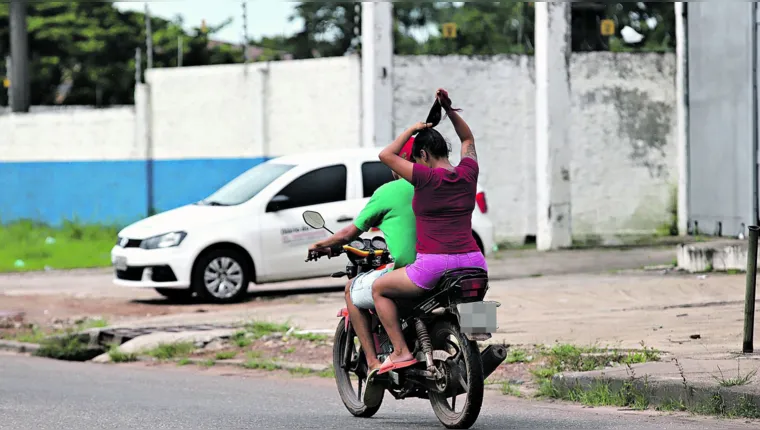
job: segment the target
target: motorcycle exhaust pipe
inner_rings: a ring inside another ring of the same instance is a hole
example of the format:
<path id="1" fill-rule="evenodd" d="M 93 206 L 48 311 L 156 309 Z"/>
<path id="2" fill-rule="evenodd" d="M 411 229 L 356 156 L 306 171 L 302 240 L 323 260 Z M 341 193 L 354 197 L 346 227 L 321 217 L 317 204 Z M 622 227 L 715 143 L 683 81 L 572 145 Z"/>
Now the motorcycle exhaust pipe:
<path id="1" fill-rule="evenodd" d="M 506 358 L 507 354 L 507 349 L 506 345 L 490 345 L 481 352 L 481 356 L 484 379 L 488 378 Z"/>

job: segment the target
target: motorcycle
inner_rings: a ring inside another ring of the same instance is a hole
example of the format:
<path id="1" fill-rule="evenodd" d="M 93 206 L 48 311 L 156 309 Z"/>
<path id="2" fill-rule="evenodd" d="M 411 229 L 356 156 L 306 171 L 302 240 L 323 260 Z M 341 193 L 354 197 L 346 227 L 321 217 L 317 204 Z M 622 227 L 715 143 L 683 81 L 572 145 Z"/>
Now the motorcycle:
<path id="1" fill-rule="evenodd" d="M 428 399 L 437 418 L 446 428 L 459 429 L 470 428 L 478 418 L 482 405 L 485 380 L 507 356 L 506 345 L 490 345 L 481 352 L 477 343 L 492 338 L 487 328 L 471 323 L 470 314 L 479 313 L 495 324 L 497 302 L 488 302 L 483 300 L 488 288 L 488 273 L 480 268 L 460 268 L 445 272 L 436 287 L 415 300 L 396 300 L 402 327 L 406 340 L 418 362 L 413 366 L 376 376 L 374 383 L 383 384 L 383 398 L 386 391 L 396 399 L 417 398 Z M 375 406 L 368 406 L 363 403 L 362 389 L 369 371 L 364 354 L 352 327 L 347 308 L 343 308 L 336 315 L 340 318 L 334 338 L 333 361 L 337 386 L 341 400 L 349 412 L 356 417 L 369 418 L 376 414 L 382 404 L 382 400 Z M 331 274 L 333 278 L 347 277 L 351 280 L 361 273 L 379 268 L 392 262 L 385 240 L 379 236 L 370 239 L 358 239 L 347 245 L 331 248 L 328 259 L 345 254 L 349 261 L 344 271 Z M 371 311 L 371 331 L 378 357 L 381 362 L 392 352 L 392 345 L 376 314 Z M 307 211 L 302 214 L 305 223 L 315 229 L 327 229 L 323 218 L 318 212 Z M 311 252 L 306 261 L 315 261 L 325 255 Z M 457 400 L 460 396 L 465 397 L 461 411 L 457 411 Z"/>

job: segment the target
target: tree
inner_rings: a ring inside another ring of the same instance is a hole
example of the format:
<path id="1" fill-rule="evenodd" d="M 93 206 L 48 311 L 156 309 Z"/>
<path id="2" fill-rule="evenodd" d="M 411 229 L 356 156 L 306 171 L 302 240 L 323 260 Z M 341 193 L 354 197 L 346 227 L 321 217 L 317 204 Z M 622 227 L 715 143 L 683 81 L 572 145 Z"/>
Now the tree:
<path id="1" fill-rule="evenodd" d="M 29 2 L 27 23 L 29 35 L 31 101 L 33 105 L 65 104 L 106 105 L 133 104 L 135 77 L 135 54 L 137 47 L 143 50 L 143 70 L 146 65 L 145 44 L 145 15 L 139 12 L 121 12 L 110 2 L 72 1 L 68 2 Z M 151 17 L 154 50 L 153 67 L 177 66 L 177 42 L 183 40 L 183 65 L 198 65 L 242 62 L 243 56 L 242 49 L 225 45 L 209 46 L 209 37 L 230 23 L 228 21 L 204 31 L 199 28 L 192 29 L 190 34 L 184 31 L 181 19 L 169 20 Z M 9 54 L 9 3 L 0 3 L 0 59 Z M 0 104 L 7 104 L 7 95 L 4 91 L 0 93 Z"/>

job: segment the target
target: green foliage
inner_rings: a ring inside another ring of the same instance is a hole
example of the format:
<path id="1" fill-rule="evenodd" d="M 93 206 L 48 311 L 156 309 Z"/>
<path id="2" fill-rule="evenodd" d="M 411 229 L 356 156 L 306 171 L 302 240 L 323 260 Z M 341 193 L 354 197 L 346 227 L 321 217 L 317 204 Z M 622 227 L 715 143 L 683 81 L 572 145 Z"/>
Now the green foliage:
<path id="1" fill-rule="evenodd" d="M 195 348 L 192 342 L 180 342 L 182 343 L 160 344 L 152 350 L 146 351 L 146 354 L 159 360 L 169 360 L 175 358 L 181 358 L 187 356 L 194 351 Z"/>
<path id="2" fill-rule="evenodd" d="M 48 2 L 28 2 L 27 21 L 29 36 L 32 105 L 93 105 L 100 106 L 130 104 L 134 103 L 135 66 L 135 54 L 137 47 L 142 49 L 142 70 L 147 67 L 145 17 L 142 12 L 120 11 L 110 2 L 72 1 L 52 1 Z M 183 62 L 185 66 L 243 62 L 242 48 L 223 45 L 209 44 L 211 36 L 232 22 L 227 21 L 204 32 L 198 27 L 186 33 L 181 19 L 167 20 L 152 16 L 151 25 L 154 50 L 153 67 L 172 67 L 177 65 L 177 42 L 182 40 Z M 9 54 L 9 2 L 0 2 L 0 60 Z M 0 104 L 7 105 L 7 93 L 0 90 Z"/>
<path id="3" fill-rule="evenodd" d="M 0 272 L 13 271 L 40 270 L 44 268 L 63 269 L 107 266 L 111 264 L 110 250 L 114 246 L 119 228 L 114 226 L 84 224 L 74 221 L 66 221 L 59 227 L 53 227 L 30 220 L 22 220 L 0 226 Z"/>

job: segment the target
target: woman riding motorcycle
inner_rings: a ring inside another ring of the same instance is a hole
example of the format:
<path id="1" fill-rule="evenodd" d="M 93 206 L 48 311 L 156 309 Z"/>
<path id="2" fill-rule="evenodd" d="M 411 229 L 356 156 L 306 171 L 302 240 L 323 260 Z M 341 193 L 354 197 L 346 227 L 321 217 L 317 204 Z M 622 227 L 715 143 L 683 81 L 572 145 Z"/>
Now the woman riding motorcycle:
<path id="1" fill-rule="evenodd" d="M 450 146 L 439 132 L 433 129 L 437 122 L 418 123 L 402 133 L 387 147 L 379 155 L 381 161 L 414 186 L 414 194 L 412 206 L 416 218 L 417 238 L 417 258 L 412 264 L 381 277 L 373 284 L 373 297 L 376 311 L 393 345 L 393 352 L 384 362 L 377 374 L 414 365 L 417 361 L 412 355 L 403 336 L 394 299 L 416 297 L 435 287 L 445 271 L 465 267 L 477 267 L 488 270 L 485 259 L 472 235 L 471 218 L 474 207 L 479 170 L 472 132 L 466 123 L 451 106 L 451 102 L 446 91 L 439 89 L 436 94 L 436 102 L 430 115 L 440 117 L 441 107 L 447 113 L 461 142 L 461 161 L 455 168 L 449 160 Z M 398 155 L 404 145 L 416 133 L 412 153 L 414 162 L 405 159 Z"/>

